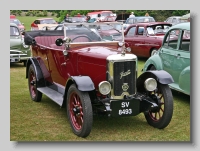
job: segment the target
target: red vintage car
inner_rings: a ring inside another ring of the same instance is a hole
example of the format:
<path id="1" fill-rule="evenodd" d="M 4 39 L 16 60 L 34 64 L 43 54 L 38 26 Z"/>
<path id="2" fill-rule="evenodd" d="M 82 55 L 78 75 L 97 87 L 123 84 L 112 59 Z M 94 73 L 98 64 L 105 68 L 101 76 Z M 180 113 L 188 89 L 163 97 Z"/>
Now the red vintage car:
<path id="1" fill-rule="evenodd" d="M 28 60 L 26 68 L 26 78 L 28 78 L 28 85 L 31 99 L 36 102 L 40 102 L 43 94 L 62 107 L 66 107 L 67 116 L 71 127 L 74 134 L 80 137 L 87 137 L 90 133 L 92 129 L 93 119 L 93 115 L 103 114 L 113 117 L 118 117 L 135 116 L 143 112 L 149 125 L 161 129 L 167 127 L 171 120 L 173 112 L 173 97 L 168 84 L 174 81 L 166 71 L 148 71 L 137 77 L 137 56 L 133 54 L 126 54 L 129 48 L 125 47 L 124 40 L 120 41 L 115 41 L 104 40 L 90 28 L 72 29 L 68 30 L 66 27 L 70 25 L 77 25 L 77 28 L 81 25 L 87 26 L 93 23 L 63 23 L 64 30 L 30 31 L 25 32 L 25 43 L 32 46 L 32 57 Z"/>
<path id="2" fill-rule="evenodd" d="M 147 58 L 155 54 L 162 44 L 162 40 L 163 40 L 165 34 L 172 25 L 171 23 L 161 22 L 149 22 L 145 23 L 136 23 L 129 26 L 126 30 L 124 34 L 126 44 L 127 43 L 128 43 L 130 48 L 131 48 L 131 52 L 139 57 L 147 57 Z"/>

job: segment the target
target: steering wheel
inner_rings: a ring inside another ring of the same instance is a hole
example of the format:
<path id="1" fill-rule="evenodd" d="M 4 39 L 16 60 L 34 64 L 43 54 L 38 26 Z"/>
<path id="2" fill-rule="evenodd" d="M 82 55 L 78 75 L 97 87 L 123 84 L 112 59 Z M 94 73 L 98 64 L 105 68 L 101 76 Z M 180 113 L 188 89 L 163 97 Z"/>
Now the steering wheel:
<path id="1" fill-rule="evenodd" d="M 89 37 L 85 35 L 81 35 L 79 36 L 78 36 L 72 39 L 71 42 L 72 42 L 76 39 L 82 37 L 84 37 L 88 39 L 90 43 L 91 41 L 93 40 Z"/>

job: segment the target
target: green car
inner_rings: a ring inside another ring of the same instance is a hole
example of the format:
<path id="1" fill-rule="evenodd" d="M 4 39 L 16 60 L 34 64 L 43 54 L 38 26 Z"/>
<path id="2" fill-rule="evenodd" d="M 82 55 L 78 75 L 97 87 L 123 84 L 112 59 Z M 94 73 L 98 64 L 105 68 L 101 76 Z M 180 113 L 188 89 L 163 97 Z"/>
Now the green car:
<path id="1" fill-rule="evenodd" d="M 186 23 L 182 23 L 172 26 L 166 34 L 163 40 L 162 45 L 156 54 L 152 56 L 145 62 L 144 67 L 142 70 L 144 72 L 148 70 L 164 70 L 166 71 L 173 77 L 174 81 L 173 83 L 169 84 L 170 88 L 183 93 L 190 95 L 190 22 L 184 22 Z"/>
<path id="2" fill-rule="evenodd" d="M 14 23 L 10 23 L 10 63 L 24 63 L 24 66 L 26 66 L 27 59 L 31 57 L 30 45 L 29 47 L 29 45 L 25 45 L 24 41 L 24 37 L 21 33 L 19 27 Z"/>

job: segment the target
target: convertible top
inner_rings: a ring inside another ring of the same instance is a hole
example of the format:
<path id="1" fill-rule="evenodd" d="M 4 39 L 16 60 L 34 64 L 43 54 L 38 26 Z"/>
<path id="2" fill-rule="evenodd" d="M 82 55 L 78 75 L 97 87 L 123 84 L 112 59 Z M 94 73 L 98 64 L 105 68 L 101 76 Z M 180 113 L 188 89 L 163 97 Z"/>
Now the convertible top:
<path id="1" fill-rule="evenodd" d="M 24 41 L 26 45 L 31 45 L 36 43 L 35 38 L 35 37 L 48 36 L 64 36 L 64 31 L 62 30 L 38 30 L 36 31 L 26 31 L 24 35 Z M 66 33 L 67 36 L 74 35 L 86 35 L 92 39 L 97 41 L 101 41 L 101 37 L 100 37 L 92 31 L 87 29 L 74 29 L 72 30 L 67 30 Z"/>

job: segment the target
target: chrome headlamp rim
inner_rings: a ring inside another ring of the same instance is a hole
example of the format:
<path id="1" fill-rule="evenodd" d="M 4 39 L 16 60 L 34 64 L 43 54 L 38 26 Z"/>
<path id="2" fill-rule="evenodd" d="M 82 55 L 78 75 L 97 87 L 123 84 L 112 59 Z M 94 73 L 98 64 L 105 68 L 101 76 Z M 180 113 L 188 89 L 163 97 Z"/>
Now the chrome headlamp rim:
<path id="1" fill-rule="evenodd" d="M 124 44 L 124 42 L 119 41 L 118 44 L 121 48 Z"/>
<path id="2" fill-rule="evenodd" d="M 157 87 L 157 81 L 153 78 L 149 78 L 145 80 L 144 85 L 145 89 L 148 91 L 154 91 Z"/>
<path id="3" fill-rule="evenodd" d="M 99 91 L 102 95 L 106 95 L 110 93 L 111 91 L 111 84 L 107 81 L 103 81 L 101 82 L 100 82 L 98 86 L 99 90 Z M 108 91 L 106 93 L 102 91 L 102 86 L 106 84 L 108 87 Z"/>

